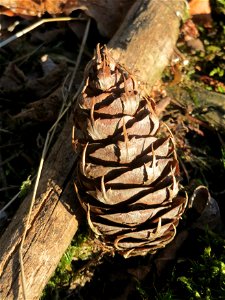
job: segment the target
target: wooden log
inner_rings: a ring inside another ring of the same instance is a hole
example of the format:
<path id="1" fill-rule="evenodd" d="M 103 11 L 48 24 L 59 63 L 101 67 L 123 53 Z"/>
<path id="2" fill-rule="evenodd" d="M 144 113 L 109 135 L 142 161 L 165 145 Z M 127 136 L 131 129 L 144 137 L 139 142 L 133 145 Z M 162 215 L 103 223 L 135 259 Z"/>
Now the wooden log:
<path id="1" fill-rule="evenodd" d="M 41 292 L 55 269 L 62 255 L 70 243 L 78 228 L 79 218 L 79 208 L 73 188 L 73 180 L 77 154 L 73 153 L 71 143 L 72 118 L 70 117 L 47 159 L 44 165 L 41 178 L 28 232 L 26 237 L 23 254 L 24 266 L 28 299 L 39 299 Z M 180 18 L 176 15 L 182 15 L 185 8 L 184 1 L 158 1 L 142 0 L 136 2 L 129 12 L 121 27 L 115 35 L 109 45 L 112 49 L 113 56 L 133 72 L 138 74 L 139 78 L 147 82 L 152 86 L 160 77 L 162 71 L 166 66 L 175 45 L 179 31 Z M 21 206 L 0 240 L 0 299 L 23 299 L 18 251 L 32 195 L 28 195 Z"/>
<path id="2" fill-rule="evenodd" d="M 136 1 L 128 13 L 124 21 L 116 33 L 109 43 L 109 45 L 112 49 L 113 57 L 139 78 L 144 83 L 150 88 L 159 80 L 164 69 L 168 64 L 173 53 L 179 32 L 179 25 L 185 10 L 185 2 L 176 0 L 166 1 L 154 1 Z"/>
<path id="3" fill-rule="evenodd" d="M 188 87 L 182 86 L 175 86 L 167 88 L 167 92 L 168 96 L 175 100 L 183 106 L 184 110 L 188 107 L 192 107 L 195 118 L 196 118 L 204 122 L 209 128 L 221 132 L 224 136 L 225 132 L 225 95 L 221 94 L 211 91 L 209 91 L 203 88 L 197 87 L 193 85 Z"/>

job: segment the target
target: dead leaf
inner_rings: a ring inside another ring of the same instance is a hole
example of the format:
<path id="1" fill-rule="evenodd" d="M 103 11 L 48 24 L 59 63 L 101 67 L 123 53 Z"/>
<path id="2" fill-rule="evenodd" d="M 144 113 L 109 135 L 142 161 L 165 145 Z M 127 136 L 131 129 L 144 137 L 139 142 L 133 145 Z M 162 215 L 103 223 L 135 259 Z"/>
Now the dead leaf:
<path id="1" fill-rule="evenodd" d="M 177 257 L 178 252 L 183 244 L 186 240 L 189 235 L 189 233 L 187 230 L 183 230 L 175 236 L 174 240 L 161 251 L 158 256 L 154 259 L 154 263 L 156 267 L 156 270 L 157 274 L 159 277 L 163 275 L 164 270 L 167 268 L 168 264 L 172 263 Z"/>
<path id="2" fill-rule="evenodd" d="M 190 10 L 190 14 L 193 16 L 194 15 L 206 14 L 210 14 L 211 13 L 210 2 L 209 0 L 191 0 L 189 3 Z"/>
<path id="3" fill-rule="evenodd" d="M 136 280 L 140 281 L 144 280 L 145 277 L 149 274 L 151 270 L 151 266 L 150 263 L 146 265 L 141 265 L 137 267 L 133 268 L 129 268 L 128 271 L 128 273 L 132 275 Z"/>
<path id="4" fill-rule="evenodd" d="M 54 91 L 63 81 L 65 77 L 67 69 L 65 62 L 57 65 L 49 72 L 44 76 L 32 78 L 30 74 L 26 75 L 24 73 L 18 66 L 13 63 L 10 63 L 0 79 L 0 97 L 17 101 L 21 100 L 26 103 L 40 99 L 46 97 Z M 47 70 L 43 70 L 43 74 L 44 72 Z"/>
<path id="5" fill-rule="evenodd" d="M 220 211 L 218 204 L 214 198 L 212 198 L 207 187 L 203 186 L 200 186 L 195 189 L 193 194 L 190 200 L 190 207 L 196 211 L 199 216 L 193 224 L 192 227 L 195 228 L 205 229 L 207 227 L 211 229 L 215 229 L 217 226 L 221 224 L 221 220 Z"/>
<path id="6" fill-rule="evenodd" d="M 191 0 L 189 3 L 190 10 L 190 14 L 193 18 L 194 21 L 198 24 L 200 24 L 207 28 L 211 28 L 212 26 L 212 21 L 211 12 L 210 1 L 208 0 Z"/>
<path id="7" fill-rule="evenodd" d="M 33 102 L 28 104 L 26 108 L 21 112 L 14 116 L 13 117 L 14 120 L 27 120 L 27 119 L 39 122 L 48 122 L 53 123 L 57 118 L 60 108 L 62 104 L 62 87 L 60 87 L 57 89 L 47 97 Z"/>
<path id="8" fill-rule="evenodd" d="M 188 47 L 196 51 L 205 51 L 204 46 L 202 42 L 199 38 L 199 32 L 194 22 L 190 19 L 183 24 L 183 25 L 181 29 L 181 32 L 183 36 L 184 41 L 186 42 Z"/>

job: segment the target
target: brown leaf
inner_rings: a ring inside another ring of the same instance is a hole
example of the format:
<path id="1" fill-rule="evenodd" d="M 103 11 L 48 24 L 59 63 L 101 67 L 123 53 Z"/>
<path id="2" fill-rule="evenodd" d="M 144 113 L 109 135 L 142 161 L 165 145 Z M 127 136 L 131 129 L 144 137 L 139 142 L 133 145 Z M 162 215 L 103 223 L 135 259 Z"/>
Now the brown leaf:
<path id="1" fill-rule="evenodd" d="M 21 112 L 13 116 L 14 121 L 15 120 L 22 120 L 29 119 L 34 121 L 43 122 L 48 122 L 52 123 L 56 120 L 59 113 L 60 108 L 62 104 L 62 87 L 60 87 L 57 89 L 47 97 L 31 103 L 27 105 L 27 107 Z"/>
<path id="2" fill-rule="evenodd" d="M 156 267 L 157 274 L 158 276 L 162 276 L 165 269 L 166 267 L 167 269 L 168 264 L 176 259 L 177 255 L 178 252 L 181 247 L 187 238 L 189 234 L 188 231 L 181 231 L 167 247 L 161 251 L 161 253 L 156 258 L 154 261 L 154 263 Z"/>
<path id="3" fill-rule="evenodd" d="M 212 21 L 211 12 L 210 1 L 208 0 L 191 0 L 189 3 L 190 11 L 190 15 L 193 16 L 194 21 L 198 24 L 200 24 L 206 27 L 211 28 L 212 26 Z"/>
<path id="4" fill-rule="evenodd" d="M 221 225 L 221 221 L 220 210 L 218 204 L 214 198 L 212 198 L 207 187 L 203 186 L 198 186 L 194 191 L 190 201 L 190 207 L 192 207 L 199 215 L 199 216 L 192 226 L 193 227 L 204 229 L 208 226 L 210 229 L 214 229 L 219 225 Z"/>
<path id="5" fill-rule="evenodd" d="M 34 101 L 43 98 L 47 96 L 55 90 L 62 82 L 66 73 L 66 65 L 63 63 L 55 66 L 50 72 L 43 76 L 34 78 L 30 78 L 24 74 L 22 70 L 14 64 L 10 63 L 6 69 L 3 75 L 0 79 L 0 91 L 1 97 L 6 98 L 15 98 L 18 100 L 19 97 L 23 97 L 23 102 Z"/>

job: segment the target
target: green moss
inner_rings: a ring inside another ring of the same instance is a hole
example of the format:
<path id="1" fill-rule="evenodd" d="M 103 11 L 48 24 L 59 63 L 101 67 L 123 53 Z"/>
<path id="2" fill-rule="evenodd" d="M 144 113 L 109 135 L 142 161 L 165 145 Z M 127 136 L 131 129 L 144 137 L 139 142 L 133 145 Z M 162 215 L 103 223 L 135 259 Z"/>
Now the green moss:
<path id="1" fill-rule="evenodd" d="M 219 235 L 210 231 L 206 231 L 197 242 L 195 246 L 197 253 L 200 247 L 201 249 L 200 253 L 195 258 L 189 259 L 182 263 L 181 267 L 178 262 L 175 266 L 172 278 L 167 281 L 166 288 L 163 288 L 158 295 L 157 299 L 168 299 L 163 296 L 166 295 L 171 295 L 170 299 L 205 299 L 210 300 L 225 299 L 225 240 Z"/>
<path id="2" fill-rule="evenodd" d="M 172 290 L 168 290 L 165 292 L 163 292 L 159 294 L 156 296 L 156 300 L 173 300 L 175 299 L 173 293 L 173 291 Z"/>
<path id="3" fill-rule="evenodd" d="M 194 299 L 201 299 L 201 297 L 199 293 L 196 289 L 194 285 L 194 283 L 192 279 L 190 278 L 184 277 L 186 276 L 180 276 L 182 277 L 178 277 L 177 281 L 181 283 L 186 290 L 190 293 L 190 297 L 194 297 Z"/>
<path id="4" fill-rule="evenodd" d="M 225 170 L 225 148 L 222 148 L 221 151 L 222 154 L 221 161 L 223 165 L 223 166 Z"/>
<path id="5" fill-rule="evenodd" d="M 211 4 L 213 21 L 212 28 L 206 28 L 197 24 L 196 25 L 200 34 L 199 38 L 204 46 L 204 51 L 199 49 L 191 48 L 183 41 L 179 41 L 177 46 L 181 52 L 185 53 L 186 58 L 188 59 L 189 63 L 185 68 L 185 76 L 183 76 L 182 81 L 189 80 L 201 83 L 205 88 L 210 88 L 210 89 L 220 93 L 225 93 L 225 87 L 224 89 L 225 79 L 224 73 L 225 65 L 224 61 L 225 59 L 224 49 L 225 41 L 225 26 L 223 21 L 225 12 L 225 0 L 210 0 Z M 164 72 L 164 76 L 168 79 L 172 77 Z"/>
<path id="6" fill-rule="evenodd" d="M 191 99 L 193 102 L 195 106 L 196 107 L 200 107 L 200 102 L 198 97 L 197 94 L 196 94 L 194 89 L 190 87 L 186 87 L 186 91 L 187 90 L 189 94 Z"/>
<path id="7" fill-rule="evenodd" d="M 139 295 L 142 300 L 147 300 L 148 298 L 148 294 L 147 292 L 143 287 L 140 281 L 137 280 L 136 285 L 136 290 L 137 290 Z"/>
<path id="8" fill-rule="evenodd" d="M 30 189 L 31 185 L 31 182 L 32 184 L 30 177 L 32 176 L 30 175 L 29 175 L 26 180 L 22 182 L 20 189 L 20 193 L 19 196 L 20 198 L 24 198 L 27 194 Z"/>

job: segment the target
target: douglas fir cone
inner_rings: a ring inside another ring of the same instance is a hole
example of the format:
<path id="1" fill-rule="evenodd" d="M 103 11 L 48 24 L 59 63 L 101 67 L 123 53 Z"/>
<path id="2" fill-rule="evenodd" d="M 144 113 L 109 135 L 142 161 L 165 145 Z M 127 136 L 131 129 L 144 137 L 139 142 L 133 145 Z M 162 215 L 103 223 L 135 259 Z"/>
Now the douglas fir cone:
<path id="1" fill-rule="evenodd" d="M 75 138 L 82 154 L 78 163 L 77 172 L 76 189 L 79 200 L 86 212 L 89 225 L 95 234 L 99 235 L 103 242 L 112 246 L 125 257 L 153 253 L 158 249 L 163 247 L 174 238 L 177 224 L 186 206 L 186 199 L 177 195 L 178 191 L 178 184 L 176 177 L 179 171 L 177 159 L 172 136 L 169 132 L 167 137 L 157 137 L 160 130 L 159 120 L 155 113 L 153 100 L 147 97 L 142 97 L 138 83 L 134 77 L 127 72 L 125 68 L 116 63 L 112 58 L 106 47 L 100 48 L 98 45 L 94 58 L 90 61 L 85 70 L 85 86 L 78 100 L 78 107 L 75 111 L 74 117 L 75 127 Z"/>

